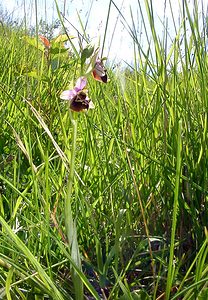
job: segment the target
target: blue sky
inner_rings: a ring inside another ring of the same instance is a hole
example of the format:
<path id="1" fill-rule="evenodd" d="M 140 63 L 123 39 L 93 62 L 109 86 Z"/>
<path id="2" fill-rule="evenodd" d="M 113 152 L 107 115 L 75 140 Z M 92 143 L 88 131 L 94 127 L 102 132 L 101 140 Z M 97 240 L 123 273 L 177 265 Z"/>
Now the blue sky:
<path id="1" fill-rule="evenodd" d="M 81 31 L 81 28 L 78 16 L 79 13 L 84 26 L 90 12 L 89 20 L 87 24 L 87 32 L 92 40 L 92 43 L 97 44 L 99 39 L 102 41 L 104 34 L 107 15 L 108 12 L 109 0 L 57 0 L 60 11 L 64 12 L 65 8 L 65 16 L 77 29 Z M 104 56 L 108 56 L 112 61 L 116 57 L 117 62 L 123 59 L 130 63 L 133 57 L 133 45 L 130 36 L 125 28 L 121 17 L 113 4 L 112 3 L 107 34 L 104 52 Z M 144 48 L 147 47 L 146 39 L 144 33 L 144 29 L 141 23 L 141 18 L 139 11 L 138 0 L 114 0 L 115 3 L 121 11 L 127 22 L 131 27 L 132 23 L 132 18 L 130 12 L 130 8 L 131 8 L 134 20 L 137 25 L 138 35 L 141 35 L 141 42 Z M 24 16 L 24 2 L 27 15 L 27 21 L 30 26 L 35 24 L 35 0 L 0 0 L 0 2 L 11 14 L 12 12 L 14 18 L 20 18 Z M 39 21 L 42 18 L 48 22 L 59 17 L 57 17 L 56 9 L 54 0 L 37 0 L 38 17 Z M 179 13 L 182 0 L 168 0 L 166 8 L 166 17 L 168 21 L 168 30 L 171 38 L 174 38 L 175 34 L 173 26 L 173 22 L 170 9 L 169 2 L 171 2 L 174 16 L 177 25 L 179 28 L 180 20 Z M 164 0 L 152 0 L 153 4 L 155 19 L 155 27 L 159 36 L 161 36 L 163 31 L 162 21 L 164 14 Z M 204 4 L 204 11 L 206 11 L 208 0 L 199 0 L 199 4 Z M 66 23 L 70 34 L 76 34 L 72 26 Z M 145 16 L 146 16 L 145 9 L 144 0 L 140 0 L 139 3 L 140 3 Z M 189 0 L 189 8 L 192 9 L 193 0 Z M 144 24 L 148 24 L 147 17 Z M 171 39 L 170 37 L 169 44 L 171 44 Z"/>

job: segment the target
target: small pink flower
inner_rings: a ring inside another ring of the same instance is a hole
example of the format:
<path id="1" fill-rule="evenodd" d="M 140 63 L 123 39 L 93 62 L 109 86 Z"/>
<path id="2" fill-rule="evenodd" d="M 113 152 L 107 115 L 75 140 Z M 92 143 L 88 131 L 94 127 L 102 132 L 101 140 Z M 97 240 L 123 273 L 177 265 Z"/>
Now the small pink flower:
<path id="1" fill-rule="evenodd" d="M 77 81 L 75 86 L 73 90 L 67 90 L 62 92 L 60 96 L 61 99 L 70 101 L 70 109 L 77 112 L 94 108 L 94 105 L 92 101 L 88 98 L 87 94 L 87 90 L 83 90 L 87 83 L 87 79 L 84 77 L 80 77 Z"/>
<path id="2" fill-rule="evenodd" d="M 95 80 L 105 83 L 107 83 L 107 73 L 105 68 L 101 59 L 97 58 L 95 64 L 94 68 L 92 72 L 92 74 Z"/>

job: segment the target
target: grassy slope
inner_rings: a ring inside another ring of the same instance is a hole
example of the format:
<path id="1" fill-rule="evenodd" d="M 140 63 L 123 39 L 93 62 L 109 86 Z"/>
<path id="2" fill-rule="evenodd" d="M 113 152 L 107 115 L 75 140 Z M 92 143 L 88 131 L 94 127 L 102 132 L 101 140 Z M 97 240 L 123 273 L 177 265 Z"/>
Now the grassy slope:
<path id="1" fill-rule="evenodd" d="M 144 57 L 137 43 L 135 57 L 140 66 L 140 70 L 125 70 L 117 77 L 109 70 L 110 83 L 103 85 L 88 77 L 88 88 L 90 96 L 96 106 L 95 110 L 78 116 L 78 130 L 75 167 L 77 175 L 74 182 L 72 207 L 77 229 L 78 241 L 83 262 L 83 271 L 78 274 L 92 292 L 85 290 L 85 294 L 112 299 L 134 299 L 130 291 L 136 290 L 141 296 L 143 290 L 153 299 L 161 299 L 166 289 L 166 299 L 179 299 L 182 290 L 182 299 L 195 299 L 207 291 L 207 234 L 205 228 L 208 219 L 207 202 L 207 64 L 204 42 L 198 32 L 197 23 L 188 18 L 193 33 L 189 41 L 184 35 L 185 58 L 180 50 L 178 37 L 173 45 L 172 59 L 168 62 L 168 55 L 164 55 L 162 44 L 154 37 L 157 64 L 153 66 L 150 53 Z M 2 225 L 0 253 L 0 267 L 1 296 L 10 299 L 35 299 L 35 295 L 57 299 L 67 299 L 74 294 L 70 273 L 70 257 L 64 239 L 64 202 L 68 177 L 68 172 L 52 140 L 41 124 L 43 120 L 61 149 L 70 157 L 72 128 L 66 103 L 59 99 L 60 92 L 67 88 L 68 82 L 80 76 L 77 70 L 77 59 L 66 54 L 52 56 L 52 67 L 48 67 L 44 54 L 23 40 L 24 32 L 4 27 L 0 28 L 0 100 L 1 114 L 0 139 L 1 221 Z M 30 101 L 42 119 L 38 121 L 25 99 Z M 86 279 L 91 280 L 94 291 Z"/>

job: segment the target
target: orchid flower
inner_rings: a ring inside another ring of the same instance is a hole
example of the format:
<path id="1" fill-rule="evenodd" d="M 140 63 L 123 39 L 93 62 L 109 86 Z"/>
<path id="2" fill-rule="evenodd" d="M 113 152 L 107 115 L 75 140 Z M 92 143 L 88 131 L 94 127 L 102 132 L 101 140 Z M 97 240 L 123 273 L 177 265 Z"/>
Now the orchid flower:
<path id="1" fill-rule="evenodd" d="M 105 68 L 101 59 L 97 58 L 95 64 L 93 71 L 92 69 L 92 74 L 95 80 L 105 83 L 107 83 L 107 73 Z"/>
<path id="2" fill-rule="evenodd" d="M 60 97 L 61 99 L 70 101 L 70 109 L 74 111 L 79 112 L 84 110 L 93 109 L 94 107 L 94 105 L 90 98 L 89 100 L 87 93 L 87 90 L 83 90 L 87 83 L 87 79 L 84 77 L 80 77 L 77 81 L 75 86 L 74 89 L 70 90 L 66 90 L 61 93 Z"/>

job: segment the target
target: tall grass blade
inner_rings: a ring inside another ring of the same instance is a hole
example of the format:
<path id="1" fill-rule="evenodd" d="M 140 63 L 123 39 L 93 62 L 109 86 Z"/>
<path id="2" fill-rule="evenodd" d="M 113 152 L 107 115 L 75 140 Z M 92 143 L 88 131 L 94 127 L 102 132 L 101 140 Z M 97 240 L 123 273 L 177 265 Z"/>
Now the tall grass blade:
<path id="1" fill-rule="evenodd" d="M 0 223 L 2 224 L 3 228 L 7 233 L 10 239 L 12 240 L 19 251 L 23 253 L 28 260 L 33 266 L 38 273 L 39 276 L 51 296 L 55 296 L 57 300 L 64 300 L 63 296 L 61 294 L 51 279 L 47 274 L 34 256 L 24 243 L 21 240 L 12 230 L 5 220 L 0 216 Z"/>
<path id="2" fill-rule="evenodd" d="M 170 244 L 169 261 L 168 268 L 167 281 L 165 299 L 167 300 L 170 298 L 170 294 L 173 281 L 175 268 L 174 267 L 174 260 L 175 240 L 176 235 L 175 237 L 177 223 L 178 207 L 178 203 L 180 180 L 181 172 L 182 152 L 181 153 L 182 147 L 182 120 L 179 120 L 178 127 L 177 145 L 176 166 L 176 172 L 175 183 L 174 196 L 173 209 L 172 218 L 171 239 Z"/>

